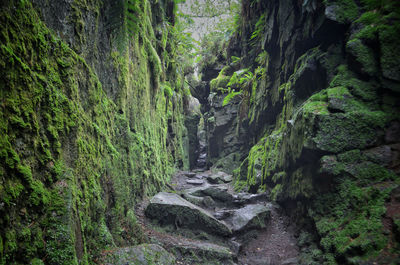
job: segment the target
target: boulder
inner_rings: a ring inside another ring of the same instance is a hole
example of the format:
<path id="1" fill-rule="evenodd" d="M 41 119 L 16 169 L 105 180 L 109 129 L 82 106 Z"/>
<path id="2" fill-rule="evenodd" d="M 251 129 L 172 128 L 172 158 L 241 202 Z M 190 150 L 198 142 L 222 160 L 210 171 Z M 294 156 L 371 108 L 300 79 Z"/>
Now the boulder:
<path id="1" fill-rule="evenodd" d="M 167 223 L 189 228 L 195 230 L 199 230 L 224 236 L 230 235 L 231 231 L 224 223 L 219 221 L 207 212 L 176 194 L 164 192 L 160 192 L 153 197 L 150 202 L 145 211 L 146 215 L 150 218 L 156 219 L 163 224 Z"/>
<path id="2" fill-rule="evenodd" d="M 155 264 L 164 265 L 171 265 L 176 264 L 176 260 L 174 256 L 158 245 L 152 244 L 144 244 L 132 247 L 119 248 L 108 253 L 102 260 L 101 264 L 108 265 L 115 265 L 136 264 L 151 265 Z"/>
<path id="3" fill-rule="evenodd" d="M 222 182 L 219 177 L 218 175 L 215 174 L 207 176 L 207 179 L 209 183 L 213 184 L 217 184 L 222 183 Z"/>
<path id="4" fill-rule="evenodd" d="M 232 179 L 232 175 L 229 175 L 227 174 L 223 176 L 222 179 L 224 183 L 227 183 L 232 182 L 233 178 Z"/>
<path id="5" fill-rule="evenodd" d="M 202 197 L 194 196 L 190 194 L 187 192 L 183 192 L 182 195 L 182 197 L 191 203 L 192 203 L 200 207 L 202 207 L 204 204 L 203 205 L 204 197 Z"/>
<path id="6" fill-rule="evenodd" d="M 207 196 L 209 196 L 215 200 L 221 201 L 224 202 L 233 202 L 234 198 L 232 194 L 228 192 L 227 188 L 228 187 L 219 185 L 217 186 L 207 186 L 195 189 L 189 190 L 190 194 L 196 196 L 202 197 Z"/>
<path id="7" fill-rule="evenodd" d="M 234 264 L 233 260 L 234 254 L 229 248 L 222 246 L 210 243 L 194 241 L 185 241 L 175 245 L 172 248 L 175 253 L 177 253 L 177 256 L 182 256 L 186 262 L 190 262 L 189 264 L 202 264 Z"/>
<path id="8" fill-rule="evenodd" d="M 204 184 L 204 180 L 198 179 L 190 179 L 186 181 L 188 183 L 186 184 L 196 185 L 200 185 Z"/>
<path id="9" fill-rule="evenodd" d="M 218 211 L 217 210 L 214 214 L 214 217 L 218 219 L 219 220 L 223 220 L 231 216 L 234 211 L 232 210 L 227 209 L 223 209 Z"/>
<path id="10" fill-rule="evenodd" d="M 194 172 L 185 172 L 184 175 L 189 178 L 194 178 L 196 175 L 196 173 Z"/>
<path id="11" fill-rule="evenodd" d="M 237 238 L 233 238 L 228 242 L 230 243 L 228 243 L 231 250 L 232 250 L 235 255 L 238 255 L 241 250 L 242 250 L 243 244 L 236 239 Z"/>
<path id="12" fill-rule="evenodd" d="M 202 205 L 207 208 L 211 208 L 215 206 L 215 202 L 210 196 L 207 196 L 203 197 Z"/>
<path id="13" fill-rule="evenodd" d="M 265 201 L 270 200 L 270 197 L 269 192 L 265 192 L 256 194 L 244 193 L 244 192 L 236 195 L 235 198 L 234 202 L 239 205 L 249 204 L 253 204 L 260 201 Z"/>
<path id="14" fill-rule="evenodd" d="M 207 179 L 210 183 L 215 184 L 223 183 L 227 183 L 232 181 L 232 176 L 223 172 L 218 172 L 218 173 L 207 176 Z"/>
<path id="15" fill-rule="evenodd" d="M 266 224 L 269 220 L 271 213 L 271 206 L 266 206 L 258 204 L 251 204 L 246 206 L 235 211 L 230 218 L 227 219 L 227 223 L 231 225 L 233 232 L 241 232 L 252 229 L 259 229 L 264 228 Z"/>

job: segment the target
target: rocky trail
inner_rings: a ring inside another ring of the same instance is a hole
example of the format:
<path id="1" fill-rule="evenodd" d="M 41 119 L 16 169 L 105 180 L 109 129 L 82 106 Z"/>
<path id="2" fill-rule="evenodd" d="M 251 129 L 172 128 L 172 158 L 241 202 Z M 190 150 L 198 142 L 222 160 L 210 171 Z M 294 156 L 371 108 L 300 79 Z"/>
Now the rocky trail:
<path id="1" fill-rule="evenodd" d="M 231 184 L 231 176 L 222 172 L 215 173 L 199 170 L 195 172 L 178 172 L 172 179 L 169 192 L 160 192 L 152 198 L 139 204 L 136 209 L 138 219 L 151 243 L 162 246 L 176 257 L 176 264 L 237 264 L 260 265 L 297 264 L 299 253 L 295 236 L 295 228 L 289 221 L 278 205 L 271 202 L 267 193 L 258 194 L 240 193 L 235 193 Z"/>

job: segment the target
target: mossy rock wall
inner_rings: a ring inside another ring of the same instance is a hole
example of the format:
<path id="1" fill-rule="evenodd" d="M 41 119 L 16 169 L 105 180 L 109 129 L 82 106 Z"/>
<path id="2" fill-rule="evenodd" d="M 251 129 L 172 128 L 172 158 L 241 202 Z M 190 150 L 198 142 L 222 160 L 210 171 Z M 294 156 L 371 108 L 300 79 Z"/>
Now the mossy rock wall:
<path id="1" fill-rule="evenodd" d="M 187 133 L 183 123 L 183 108 L 182 77 L 177 74 L 173 56 L 176 45 L 171 28 L 174 22 L 174 1 L 47 1 L 11 0 L 0 3 L 0 80 L 0 264 L 93 264 L 102 250 L 117 246 L 135 245 L 145 240 L 134 214 L 135 203 L 141 198 L 159 191 L 166 183 L 175 168 L 188 166 L 187 154 L 183 144 Z"/>
<path id="2" fill-rule="evenodd" d="M 301 223 L 306 224 L 315 234 L 315 239 L 321 250 L 318 255 L 309 255 L 303 264 L 364 264 L 368 261 L 386 264 L 397 263 L 400 251 L 395 225 L 400 216 L 393 211 L 400 182 L 399 172 L 400 107 L 399 81 L 396 70 L 399 64 L 399 39 L 392 36 L 399 36 L 400 15 L 399 2 L 393 1 L 309 1 L 243 1 L 241 29 L 230 43 L 228 54 L 242 57 L 241 67 L 256 70 L 259 66 L 265 69 L 255 89 L 247 91 L 250 99 L 247 105 L 248 137 L 252 145 L 248 156 L 235 172 L 237 189 L 246 188 L 254 192 L 260 189 L 270 191 L 273 199 L 282 204 Z M 263 52 L 267 60 L 256 60 Z"/>

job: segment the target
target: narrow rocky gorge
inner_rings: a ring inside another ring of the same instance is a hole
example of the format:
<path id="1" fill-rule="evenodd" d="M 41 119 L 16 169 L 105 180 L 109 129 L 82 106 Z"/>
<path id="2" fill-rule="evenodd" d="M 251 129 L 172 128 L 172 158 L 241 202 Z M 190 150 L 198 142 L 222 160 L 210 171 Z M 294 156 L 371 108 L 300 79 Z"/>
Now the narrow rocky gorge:
<path id="1" fill-rule="evenodd" d="M 400 265 L 400 1 L 391 0 L 85 0 L 0 0 L 0 265 L 178 264 L 303 265 Z M 197 19 L 212 21 L 212 28 L 198 32 L 191 30 Z"/>

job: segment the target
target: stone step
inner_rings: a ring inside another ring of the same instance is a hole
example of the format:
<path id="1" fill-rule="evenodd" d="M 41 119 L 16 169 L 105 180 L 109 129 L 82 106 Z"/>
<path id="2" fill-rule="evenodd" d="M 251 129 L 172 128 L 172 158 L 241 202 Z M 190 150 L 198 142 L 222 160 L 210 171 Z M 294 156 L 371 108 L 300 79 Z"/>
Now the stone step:
<path id="1" fill-rule="evenodd" d="M 263 202 L 270 201 L 270 196 L 268 192 L 264 192 L 264 193 L 255 194 L 247 193 L 238 193 L 235 197 L 235 201 L 234 199 L 235 204 L 239 205 L 252 204 L 259 202 Z"/>
<path id="2" fill-rule="evenodd" d="M 149 205 L 145 208 L 145 213 L 147 217 L 158 220 L 160 224 L 173 224 L 178 227 L 185 227 L 194 230 L 198 230 L 223 236 L 228 236 L 232 234 L 231 229 L 224 223 L 218 220 L 203 209 L 191 203 L 180 196 L 174 193 L 160 192 L 151 199 Z"/>
<path id="3" fill-rule="evenodd" d="M 252 229 L 260 229 L 265 228 L 271 216 L 271 212 L 272 204 L 265 205 L 259 204 L 251 204 L 243 207 L 239 209 L 233 211 L 229 217 L 225 219 L 226 223 L 231 227 L 232 231 L 236 233 L 239 232 L 245 232 Z"/>
<path id="4" fill-rule="evenodd" d="M 203 197 L 205 196 L 209 196 L 215 200 L 217 200 L 228 203 L 233 203 L 235 198 L 228 190 L 227 186 L 225 185 L 208 185 L 200 187 L 186 190 L 185 193 L 189 194 L 193 196 Z"/>
<path id="5" fill-rule="evenodd" d="M 236 256 L 229 248 L 215 244 L 211 243 L 195 241 L 181 241 L 171 247 L 171 251 L 174 252 L 178 260 L 181 259 L 188 263 L 193 262 L 193 264 L 224 264 L 228 265 L 234 264 L 233 260 Z"/>
<path id="6" fill-rule="evenodd" d="M 200 179 L 189 179 L 185 182 L 188 184 L 195 185 L 200 185 L 204 184 L 204 180 Z"/>
<path id="7" fill-rule="evenodd" d="M 227 174 L 223 172 L 217 172 L 219 173 L 214 173 L 207 176 L 207 179 L 210 183 L 215 184 L 219 184 L 231 182 L 233 180 L 231 175 Z"/>
<path id="8" fill-rule="evenodd" d="M 172 265 L 176 264 L 176 260 L 174 256 L 168 252 L 162 247 L 158 245 L 154 244 L 143 244 L 138 246 L 119 248 L 113 249 L 106 252 L 101 258 L 100 264 L 109 265 L 124 265 L 128 264 L 159 265 Z"/>

